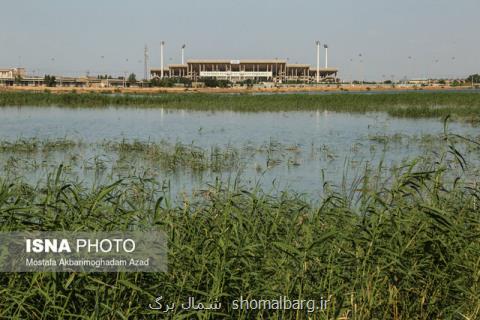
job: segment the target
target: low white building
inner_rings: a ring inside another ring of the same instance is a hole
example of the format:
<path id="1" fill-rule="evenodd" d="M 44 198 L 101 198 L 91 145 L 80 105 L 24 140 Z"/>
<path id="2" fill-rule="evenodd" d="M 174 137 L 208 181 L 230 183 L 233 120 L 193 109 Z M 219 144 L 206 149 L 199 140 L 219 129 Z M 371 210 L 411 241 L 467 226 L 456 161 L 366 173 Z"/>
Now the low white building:
<path id="1" fill-rule="evenodd" d="M 26 72 L 24 68 L 0 68 L 0 79 L 5 80 L 14 80 L 17 76 L 24 77 L 26 74 Z"/>

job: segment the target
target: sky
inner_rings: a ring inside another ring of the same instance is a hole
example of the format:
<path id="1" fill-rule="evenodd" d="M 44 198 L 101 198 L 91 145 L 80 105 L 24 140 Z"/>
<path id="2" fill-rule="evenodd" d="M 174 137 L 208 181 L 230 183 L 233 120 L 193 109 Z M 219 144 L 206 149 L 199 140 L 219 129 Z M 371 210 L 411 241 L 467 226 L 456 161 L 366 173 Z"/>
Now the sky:
<path id="1" fill-rule="evenodd" d="M 24 66 L 33 75 L 53 74 L 84 75 L 110 74 L 116 76 L 134 72 L 142 79 L 144 71 L 143 54 L 145 44 L 149 49 L 149 65 L 157 68 L 160 64 L 160 41 L 165 41 L 165 63 L 181 63 L 181 44 L 186 44 L 186 58 L 261 59 L 275 58 L 286 59 L 291 63 L 306 63 L 316 66 L 315 40 L 329 46 L 329 66 L 339 68 L 339 76 L 345 80 L 357 79 L 374 80 L 435 77 L 440 78 L 463 77 L 480 71 L 480 44 L 478 33 L 479 0 L 361 0 L 324 1 L 320 0 L 241 0 L 191 0 L 173 1 L 151 0 L 88 0 L 76 1 L 54 0 L 0 0 L 2 13 L 0 21 L 0 67 Z M 324 50 L 320 60 L 324 63 Z"/>

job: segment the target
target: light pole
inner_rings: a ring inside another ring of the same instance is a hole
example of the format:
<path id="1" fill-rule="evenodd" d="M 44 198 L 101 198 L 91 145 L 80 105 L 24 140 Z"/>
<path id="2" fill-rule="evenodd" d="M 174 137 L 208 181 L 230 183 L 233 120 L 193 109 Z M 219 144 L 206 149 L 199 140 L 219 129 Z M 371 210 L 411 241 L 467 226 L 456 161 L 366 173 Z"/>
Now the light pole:
<path id="1" fill-rule="evenodd" d="M 361 85 L 365 84 L 364 83 L 363 65 L 362 53 L 361 55 L 361 53 L 357 56 L 359 56 L 360 70 Z"/>
<path id="2" fill-rule="evenodd" d="M 439 61 L 439 59 L 436 59 L 432 62 L 434 62 L 434 68 L 432 69 L 437 70 L 437 65 Z M 431 75 L 432 77 L 432 83 L 434 79 L 434 70 Z"/>
<path id="3" fill-rule="evenodd" d="M 325 52 L 325 69 L 329 68 L 328 67 L 328 45 L 326 44 L 324 44 Z"/>
<path id="4" fill-rule="evenodd" d="M 54 73 L 53 70 L 54 68 L 55 70 L 54 66 L 55 58 L 53 57 L 50 59 L 51 63 L 51 69 L 52 73 Z"/>
<path id="5" fill-rule="evenodd" d="M 317 50 L 317 60 L 316 77 L 316 81 L 317 85 L 319 82 L 320 70 L 320 41 L 317 40 L 316 42 Z"/>
<path id="6" fill-rule="evenodd" d="M 149 46 L 145 45 L 144 50 L 144 80 L 147 81 L 149 80 L 148 71 L 148 57 L 149 59 L 148 47 Z"/>
<path id="7" fill-rule="evenodd" d="M 350 83 L 351 87 L 353 84 L 355 71 L 354 73 L 355 66 L 354 68 L 354 63 L 353 58 L 350 58 L 350 64 L 351 72 L 350 81 L 351 79 Z"/>
<path id="8" fill-rule="evenodd" d="M 161 43 L 161 50 L 160 54 L 161 62 L 161 79 L 165 78 L 164 77 L 164 64 L 163 51 L 165 42 L 163 40 Z"/>
<path id="9" fill-rule="evenodd" d="M 456 72 L 455 67 L 455 59 L 456 59 L 454 55 L 451 59 L 452 59 L 452 64 L 453 70 L 454 70 L 452 74 L 452 78 L 456 77 L 455 76 L 455 70 Z"/>
<path id="10" fill-rule="evenodd" d="M 102 63 L 101 61 L 102 69 L 105 65 L 104 64 L 104 58 L 105 58 L 102 54 L 101 59 Z"/>
<path id="11" fill-rule="evenodd" d="M 410 71 L 409 69 L 410 74 L 409 78 L 412 79 L 413 77 L 414 70 L 413 69 L 412 56 L 408 56 L 409 66 Z"/>
<path id="12" fill-rule="evenodd" d="M 276 57 L 275 60 L 276 61 L 275 66 L 276 79 L 275 82 L 277 83 L 279 80 L 278 65 L 278 57 Z"/>
<path id="13" fill-rule="evenodd" d="M 182 65 L 186 64 L 184 62 L 184 54 L 186 45 L 184 43 L 181 48 L 181 63 Z"/>

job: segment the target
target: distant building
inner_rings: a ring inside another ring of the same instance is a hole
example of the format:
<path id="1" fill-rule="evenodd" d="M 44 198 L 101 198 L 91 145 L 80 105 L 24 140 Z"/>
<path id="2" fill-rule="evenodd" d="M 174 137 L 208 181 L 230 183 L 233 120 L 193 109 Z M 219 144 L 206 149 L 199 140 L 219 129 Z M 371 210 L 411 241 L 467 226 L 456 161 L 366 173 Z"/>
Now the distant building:
<path id="1" fill-rule="evenodd" d="M 412 79 L 408 80 L 409 85 L 410 84 L 417 85 L 426 85 L 430 84 L 431 80 L 427 79 Z"/>
<path id="2" fill-rule="evenodd" d="M 99 87 L 103 88 L 112 87 L 124 87 L 129 86 L 125 78 L 117 78 L 101 79 L 97 77 L 74 77 L 56 76 L 54 86 L 67 87 Z M 0 86 L 26 86 L 30 87 L 45 86 L 45 77 L 27 75 L 25 68 L 5 68 L 0 70 Z"/>
<path id="3" fill-rule="evenodd" d="M 0 68 L 0 79 L 7 80 L 14 80 L 16 77 L 21 76 L 19 77 L 24 77 L 26 73 L 24 68 L 11 68 L 3 69 L 5 68 Z"/>
<path id="4" fill-rule="evenodd" d="M 16 82 L 15 81 L 26 76 L 26 73 L 24 68 L 0 68 L 0 85 L 12 85 Z"/>
<path id="5" fill-rule="evenodd" d="M 164 68 L 154 68 L 150 70 L 151 78 L 183 78 L 187 78 L 195 82 L 201 80 L 201 78 L 213 78 L 235 82 L 243 81 L 248 79 L 267 82 L 274 82 L 281 83 L 290 81 L 311 82 L 315 82 L 317 73 L 316 68 L 311 69 L 309 65 L 305 64 L 288 64 L 287 61 L 278 59 L 262 60 L 217 60 L 197 59 L 195 60 L 189 60 L 184 64 L 176 64 L 170 65 Z M 320 81 L 329 81 L 333 82 L 337 81 L 337 76 L 338 70 L 334 68 L 320 68 L 319 73 Z"/>

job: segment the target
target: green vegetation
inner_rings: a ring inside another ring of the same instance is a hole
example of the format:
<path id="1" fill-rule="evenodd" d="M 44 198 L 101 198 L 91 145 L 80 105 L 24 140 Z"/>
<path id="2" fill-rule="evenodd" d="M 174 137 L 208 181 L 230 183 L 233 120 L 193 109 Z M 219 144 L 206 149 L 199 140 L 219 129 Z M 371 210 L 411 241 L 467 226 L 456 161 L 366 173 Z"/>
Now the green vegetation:
<path id="1" fill-rule="evenodd" d="M 106 74 L 104 75 L 99 75 L 98 74 L 97 79 L 102 79 L 106 80 L 109 79 L 113 79 L 113 76 Z"/>
<path id="2" fill-rule="evenodd" d="M 191 87 L 191 85 L 192 81 L 190 79 L 186 78 L 166 78 L 162 79 L 158 78 L 154 78 L 150 80 L 150 83 L 152 87 L 172 87 L 176 85 L 182 85 L 186 87 Z"/>
<path id="3" fill-rule="evenodd" d="M 56 85 L 56 77 L 54 76 L 49 75 L 45 75 L 44 78 L 44 82 L 47 87 L 55 87 Z"/>
<path id="4" fill-rule="evenodd" d="M 21 139 L 12 142 L 10 141 L 0 141 L 0 151 L 5 152 L 11 152 L 15 153 L 24 152 L 50 151 L 61 150 L 65 150 L 80 146 L 82 145 L 82 142 L 77 142 L 72 140 L 64 139 L 45 140 L 31 139 Z"/>
<path id="5" fill-rule="evenodd" d="M 164 141 L 157 142 L 147 141 L 105 141 L 93 143 L 87 143 L 65 139 L 53 139 L 41 140 L 35 139 L 19 139 L 15 141 L 0 141 L 0 160 L 4 161 L 0 168 L 7 172 L 25 173 L 22 169 L 28 168 L 34 171 L 42 168 L 55 166 L 59 159 L 66 169 L 95 170 L 110 168 L 112 173 L 121 174 L 133 168 L 146 171 L 153 170 L 159 173 L 201 173 L 207 171 L 216 173 L 228 171 L 235 172 L 249 166 L 253 167 L 258 171 L 270 169 L 283 163 L 288 166 L 295 165 L 300 165 L 300 157 L 307 157 L 311 160 L 330 159 L 336 157 L 326 146 L 316 147 L 312 144 L 308 153 L 302 155 L 303 149 L 296 145 L 284 145 L 272 140 L 266 144 L 254 146 L 248 144 L 244 146 L 213 146 L 209 148 L 198 147 L 195 143 L 185 144 L 178 142 L 174 144 Z M 94 157 L 93 163 L 88 160 Z M 85 153 L 89 155 L 86 159 Z"/>
<path id="6" fill-rule="evenodd" d="M 132 73 L 128 76 L 127 81 L 127 83 L 130 85 L 136 84 L 137 82 L 136 75 L 133 73 Z"/>
<path id="7" fill-rule="evenodd" d="M 424 163 L 416 161 L 398 170 L 389 178 L 370 170 L 349 190 L 340 191 L 327 184 L 320 204 L 312 204 L 302 196 L 287 192 L 274 196 L 235 185 L 227 187 L 219 184 L 207 188 L 195 198 L 187 198 L 178 206 L 172 204 L 155 180 L 140 178 L 126 178 L 109 185 L 90 187 L 70 181 L 61 166 L 45 183 L 31 185 L 20 180 L 4 178 L 0 181 L 0 231 L 33 230 L 141 230 L 162 229 L 169 235 L 169 271 L 165 273 L 126 273 L 110 274 L 56 273 L 0 274 L 0 309 L 2 318 L 31 319 L 118 319 L 154 317 L 217 319 L 221 318 L 252 319 L 455 319 L 478 319 L 480 315 L 480 220 L 478 208 L 480 187 L 461 174 L 455 179 L 446 178 L 454 164 L 465 166 L 465 161 L 451 145 L 451 152 L 433 162 Z M 330 299 L 328 310 L 311 314 L 299 311 L 233 310 L 231 301 L 241 296 L 245 298 L 270 299 L 287 296 L 291 299 Z M 222 310 L 197 313 L 177 309 L 166 315 L 146 307 L 159 296 L 179 305 L 191 296 L 202 302 L 221 301 Z M 122 144 L 114 147 L 143 150 L 143 146 Z"/>
<path id="8" fill-rule="evenodd" d="M 410 136 L 384 133 L 369 133 L 353 143 L 369 141 L 384 148 L 414 141 L 435 152 L 435 158 L 421 158 L 389 168 L 381 162 L 376 170 L 368 165 L 351 184 L 337 187 L 326 181 L 319 181 L 320 197 L 313 199 L 291 190 L 285 190 L 272 194 L 233 182 L 227 186 L 217 181 L 190 196 L 179 194 L 180 201 L 171 198 L 169 189 L 152 175 L 143 174 L 131 161 L 142 159 L 154 162 L 155 173 L 160 168 L 183 171 L 220 170 L 235 168 L 242 164 L 243 154 L 262 153 L 266 169 L 282 161 L 296 166 L 295 156 L 303 152 L 328 158 L 337 157 L 327 146 L 286 145 L 272 140 L 260 146 L 241 147 L 240 151 L 231 147 L 206 149 L 178 143 L 127 141 L 94 143 L 101 153 L 116 154 L 131 171 L 121 175 L 112 172 L 109 180 L 88 183 L 84 170 L 80 179 L 76 179 L 72 169 L 77 155 L 70 152 L 86 144 L 68 139 L 0 141 L 0 154 L 10 158 L 1 164 L 0 172 L 0 231 L 42 230 L 105 231 L 163 229 L 169 237 L 168 273 L 0 273 L 0 319 L 125 319 L 164 318 L 187 319 L 423 319 L 480 319 L 480 241 L 478 136 L 462 137 L 454 134 Z M 185 102 L 194 107 L 195 99 L 218 106 L 232 107 L 224 102 L 244 103 L 244 110 L 249 111 L 250 99 L 265 99 L 268 107 L 273 108 L 268 99 L 284 98 L 289 103 L 304 95 L 283 96 L 159 95 L 138 97 L 148 107 L 155 107 L 159 102 L 177 106 Z M 247 299 L 278 299 L 281 295 L 293 299 L 330 299 L 327 309 L 310 314 L 305 311 L 249 310 L 233 310 L 231 302 L 241 296 Z M 135 96 L 74 95 L 29 94 L 14 97 L 29 99 L 44 97 L 35 105 L 56 104 L 54 99 L 66 99 L 68 106 L 89 105 L 85 98 L 91 96 L 101 103 L 89 106 L 121 105 L 122 100 L 134 105 Z M 33 181 L 25 175 L 26 161 L 35 158 L 34 152 L 47 156 L 39 160 L 49 168 L 48 153 L 68 151 L 67 160 L 54 171 Z M 199 312 L 176 309 L 167 314 L 147 308 L 159 296 L 178 306 L 193 295 L 199 303 L 222 302 L 221 310 Z M 439 96 L 446 110 L 478 110 L 479 102 L 474 94 Z M 90 163 L 94 170 L 107 168 L 96 155 Z M 313 99 L 306 102 L 312 109 L 318 101 Z M 351 112 L 369 112 L 371 106 Z M 450 100 L 461 104 L 446 105 Z"/>
<path id="9" fill-rule="evenodd" d="M 357 113 L 376 112 L 387 112 L 390 116 L 412 118 L 427 117 L 440 118 L 450 114 L 455 118 L 478 123 L 480 119 L 480 94 L 473 92 L 436 93 L 430 92 L 425 92 L 385 94 L 293 94 L 277 95 L 273 94 L 259 95 L 199 94 L 201 93 L 181 94 L 136 95 L 81 94 L 73 93 L 62 94 L 18 92 L 0 92 L 0 106 L 46 106 L 53 105 L 69 107 L 96 107 L 117 106 L 158 107 L 176 109 L 205 110 L 229 110 L 254 112 L 259 111 L 319 110 Z"/>
<path id="10" fill-rule="evenodd" d="M 120 142 L 105 142 L 103 145 L 106 150 L 119 152 L 120 157 L 127 157 L 133 154 L 138 158 L 158 162 L 162 168 L 173 171 L 187 168 L 196 171 L 211 170 L 215 172 L 240 166 L 240 157 L 237 150 L 230 148 L 223 150 L 218 147 L 213 147 L 208 151 L 192 144 L 188 145 L 177 143 L 172 145 L 166 143 L 156 144 L 137 141 L 131 142 L 124 141 Z"/>
<path id="11" fill-rule="evenodd" d="M 480 83 L 480 74 L 475 74 L 471 75 L 467 78 L 466 79 L 467 84 L 470 83 Z"/>
<path id="12" fill-rule="evenodd" d="M 14 82 L 16 85 L 20 85 L 22 83 L 23 79 L 21 75 L 16 75 L 14 79 Z"/>
<path id="13" fill-rule="evenodd" d="M 203 77 L 198 80 L 198 81 L 204 83 L 206 87 L 211 87 L 216 88 L 214 87 L 225 88 L 230 87 L 232 86 L 232 82 L 228 80 L 220 80 L 216 78 L 212 77 Z"/>

